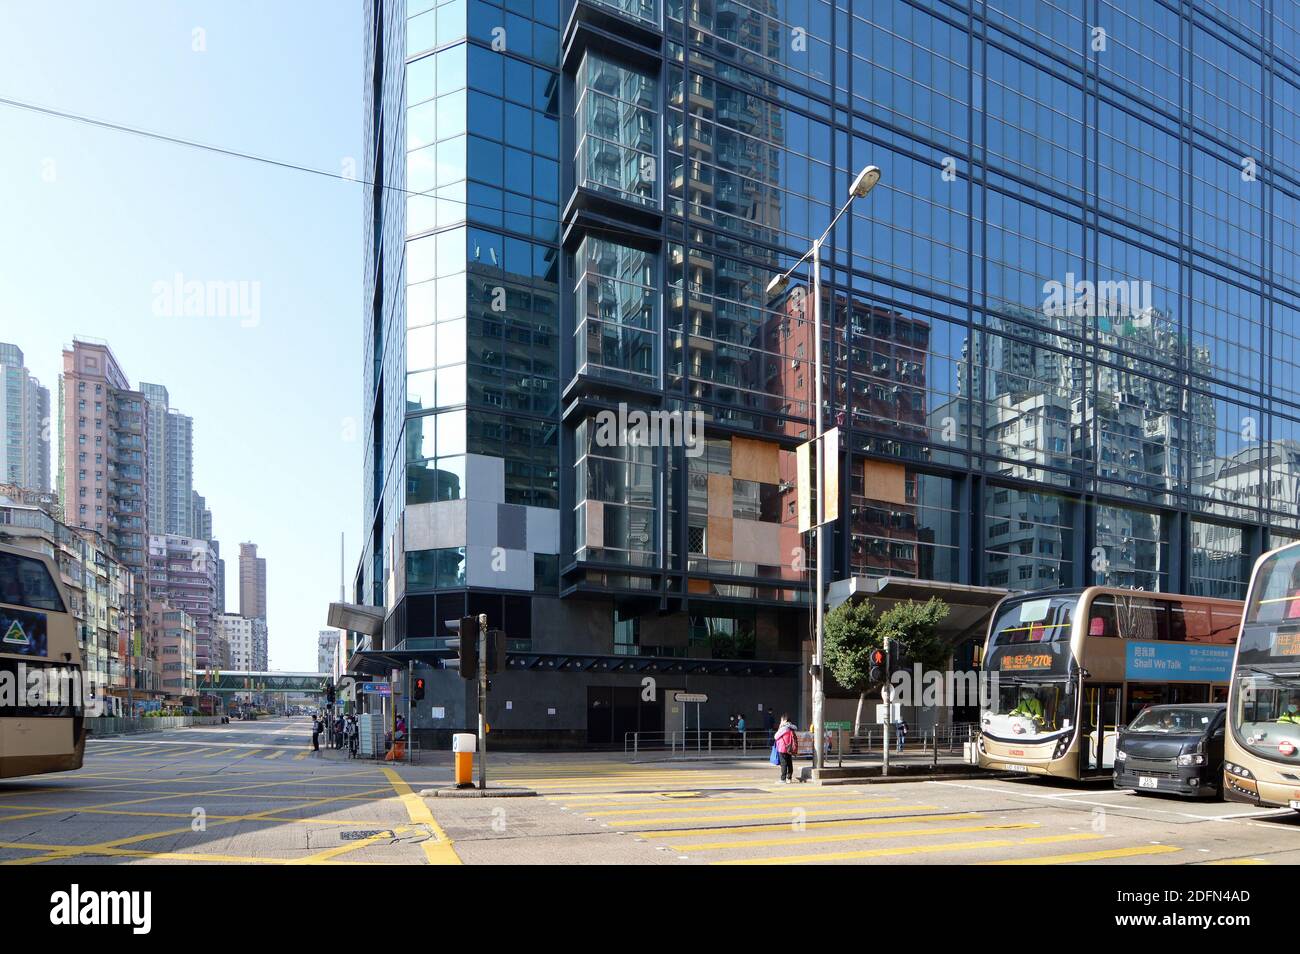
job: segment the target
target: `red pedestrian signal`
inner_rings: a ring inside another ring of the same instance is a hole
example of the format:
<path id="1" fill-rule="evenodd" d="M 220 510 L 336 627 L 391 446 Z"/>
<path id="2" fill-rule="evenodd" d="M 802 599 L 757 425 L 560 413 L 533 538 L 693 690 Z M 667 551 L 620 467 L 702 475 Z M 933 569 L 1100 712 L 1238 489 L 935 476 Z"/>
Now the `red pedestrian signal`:
<path id="1" fill-rule="evenodd" d="M 887 657 L 884 649 L 876 649 L 871 651 L 869 659 L 870 665 L 869 677 L 872 683 L 885 681 L 887 673 Z"/>

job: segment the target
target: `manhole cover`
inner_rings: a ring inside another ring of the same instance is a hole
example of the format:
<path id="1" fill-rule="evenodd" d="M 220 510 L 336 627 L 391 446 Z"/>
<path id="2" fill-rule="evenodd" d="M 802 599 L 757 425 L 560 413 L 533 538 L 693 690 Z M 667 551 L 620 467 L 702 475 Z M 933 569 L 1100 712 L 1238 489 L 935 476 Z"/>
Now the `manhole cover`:
<path id="1" fill-rule="evenodd" d="M 378 836 L 389 837 L 393 837 L 393 833 L 389 830 L 358 830 L 356 831 L 345 831 L 339 833 L 340 839 L 345 841 L 362 840 Z"/>

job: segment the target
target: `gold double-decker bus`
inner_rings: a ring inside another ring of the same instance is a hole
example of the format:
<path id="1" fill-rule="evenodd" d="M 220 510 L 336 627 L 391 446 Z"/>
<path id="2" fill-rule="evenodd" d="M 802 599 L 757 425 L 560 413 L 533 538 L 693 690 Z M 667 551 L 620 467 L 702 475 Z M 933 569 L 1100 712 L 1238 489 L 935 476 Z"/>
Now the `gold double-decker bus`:
<path id="1" fill-rule="evenodd" d="M 81 681 L 81 654 L 76 635 L 76 624 L 52 559 L 39 552 L 0 543 L 0 778 L 73 770 L 82 768 L 86 735 Z"/>
<path id="2" fill-rule="evenodd" d="M 981 768 L 1076 779 L 1112 776 L 1119 731 L 1150 705 L 1226 701 L 1242 607 L 1239 601 L 1103 587 L 1009 595 L 993 611 L 982 660 L 987 692 L 981 706 L 978 760 Z"/>
<path id="3" fill-rule="evenodd" d="M 1300 544 L 1293 544 L 1266 553 L 1256 562 L 1250 582 L 1235 662 L 1229 706 L 1229 730 L 1225 743 L 1224 793 L 1228 799 L 1264 807 L 1289 807 L 1300 812 Z"/>

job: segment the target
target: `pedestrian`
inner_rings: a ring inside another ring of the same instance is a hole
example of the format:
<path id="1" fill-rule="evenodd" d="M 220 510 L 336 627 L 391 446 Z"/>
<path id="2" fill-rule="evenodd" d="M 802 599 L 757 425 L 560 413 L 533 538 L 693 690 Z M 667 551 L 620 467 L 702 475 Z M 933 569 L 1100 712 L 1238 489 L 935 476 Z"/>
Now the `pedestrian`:
<path id="1" fill-rule="evenodd" d="M 798 752 L 798 739 L 796 733 L 796 727 L 789 721 L 787 716 L 783 714 L 774 737 L 774 749 L 779 758 L 781 772 L 779 782 L 783 784 L 789 784 L 793 782 L 793 758 Z"/>
<path id="2" fill-rule="evenodd" d="M 334 734 L 334 748 L 342 750 L 344 742 L 344 720 L 341 714 L 335 719 Z"/>
<path id="3" fill-rule="evenodd" d="M 737 728 L 737 722 L 738 718 L 737 714 L 733 713 L 729 715 L 729 730 L 734 733 Z"/>
<path id="4" fill-rule="evenodd" d="M 350 757 L 355 758 L 357 754 L 359 739 L 359 729 L 355 715 L 350 715 L 347 722 L 348 744 Z"/>
<path id="5" fill-rule="evenodd" d="M 313 751 L 319 751 L 320 721 L 314 718 L 313 721 L 312 741 Z"/>
<path id="6" fill-rule="evenodd" d="M 895 724 L 897 739 L 897 746 L 896 751 L 901 753 L 904 747 L 907 731 L 906 723 L 900 719 Z"/>
<path id="7" fill-rule="evenodd" d="M 774 738 L 775 724 L 771 708 L 767 705 L 763 706 L 765 714 L 764 721 L 764 726 L 765 732 L 769 738 Z"/>
<path id="8" fill-rule="evenodd" d="M 740 740 L 743 748 L 746 723 L 742 712 L 737 715 L 735 728 L 739 735 Z"/>

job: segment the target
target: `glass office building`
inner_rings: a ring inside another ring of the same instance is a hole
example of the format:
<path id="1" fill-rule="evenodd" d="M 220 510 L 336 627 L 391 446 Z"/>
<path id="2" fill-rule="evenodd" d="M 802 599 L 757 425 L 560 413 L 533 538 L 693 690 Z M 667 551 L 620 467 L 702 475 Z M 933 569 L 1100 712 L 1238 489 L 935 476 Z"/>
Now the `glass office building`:
<path id="1" fill-rule="evenodd" d="M 511 667 L 494 688 L 493 728 L 599 742 L 680 726 L 673 688 L 709 694 L 706 726 L 761 705 L 799 711 L 813 558 L 796 525 L 794 448 L 813 432 L 812 319 L 807 267 L 778 299 L 763 290 L 826 226 L 864 164 L 880 166 L 883 182 L 840 221 L 822 253 L 825 423 L 841 427 L 840 514 L 826 553 L 828 580 L 881 577 L 1019 590 L 1097 583 L 1241 598 L 1254 555 L 1300 536 L 1300 2 L 1029 0 L 752 0 L 368 0 L 367 15 L 366 379 L 365 553 L 356 577 L 356 600 L 386 607 L 383 648 L 439 648 L 444 620 L 484 612 L 511 637 Z M 461 728 L 465 687 L 445 672 L 415 727 Z M 637 438 L 636 413 L 657 421 L 687 414 L 703 428 L 695 442 Z M 655 700 L 642 698 L 645 676 L 658 679 Z"/>

